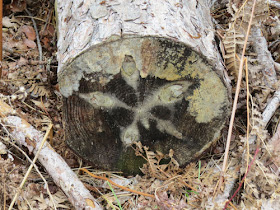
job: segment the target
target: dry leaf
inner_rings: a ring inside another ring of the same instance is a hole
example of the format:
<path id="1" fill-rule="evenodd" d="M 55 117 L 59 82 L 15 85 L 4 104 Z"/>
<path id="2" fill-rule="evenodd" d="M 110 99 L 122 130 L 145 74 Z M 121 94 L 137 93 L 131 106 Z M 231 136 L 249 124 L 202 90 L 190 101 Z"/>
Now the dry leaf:
<path id="1" fill-rule="evenodd" d="M 36 83 L 31 84 L 27 85 L 29 86 L 27 90 L 29 91 L 27 92 L 30 92 L 33 97 L 44 96 L 49 96 L 50 92 L 50 91 L 46 89 L 43 85 L 40 85 Z"/>
<path id="2" fill-rule="evenodd" d="M 12 0 L 11 5 L 10 3 L 10 8 L 12 12 L 21 12 L 25 10 L 26 8 L 26 1 L 24 0 Z"/>
<path id="3" fill-rule="evenodd" d="M 244 43 L 244 35 L 239 31 L 238 31 L 233 27 L 226 31 L 226 33 L 222 42 L 223 42 L 225 53 L 224 57 L 227 69 L 229 70 L 231 75 L 235 76 L 236 79 L 238 75 L 238 70 L 239 62 L 236 56 L 238 48 L 238 45 L 243 45 Z"/>
<path id="4" fill-rule="evenodd" d="M 182 201 L 181 199 L 178 205 L 178 201 L 171 197 L 171 195 L 169 198 L 166 192 L 167 191 L 159 192 L 161 191 L 157 192 L 156 200 L 158 204 L 161 208 L 161 209 L 168 210 L 178 209 L 183 209 L 187 207 L 188 206 L 186 202 L 182 198 Z"/>
<path id="5" fill-rule="evenodd" d="M 44 47 L 47 49 L 51 46 L 49 44 L 50 40 L 46 37 L 42 38 L 44 39 L 41 39 L 42 42 Z"/>
<path id="6" fill-rule="evenodd" d="M 36 39 L 36 35 L 35 31 L 32 26 L 30 26 L 24 25 L 20 27 L 20 30 L 25 34 L 28 39 L 34 41 Z"/>
<path id="7" fill-rule="evenodd" d="M 5 154 L 7 154 L 7 148 L 1 141 L 0 143 L 0 155 Z"/>
<path id="8" fill-rule="evenodd" d="M 90 199 L 86 198 L 86 201 L 87 205 L 88 205 L 93 208 L 95 208 L 95 206 L 94 202 Z"/>
<path id="9" fill-rule="evenodd" d="M 33 49 L 36 48 L 36 43 L 33 41 L 28 39 L 24 39 L 23 42 L 25 45 L 26 46 Z"/>
<path id="10" fill-rule="evenodd" d="M 23 66 L 28 64 L 28 60 L 22 57 L 20 57 L 20 58 L 17 62 L 18 67 L 19 66 Z"/>
<path id="11" fill-rule="evenodd" d="M 31 100 L 36 106 L 43 110 L 45 110 L 45 108 L 47 108 L 51 105 L 48 103 L 42 104 L 42 102 L 41 101 Z"/>
<path id="12" fill-rule="evenodd" d="M 48 24 L 45 30 L 41 30 L 40 33 L 40 35 L 44 36 L 48 36 L 53 37 L 55 34 L 55 29 L 53 25 L 49 24 Z"/>

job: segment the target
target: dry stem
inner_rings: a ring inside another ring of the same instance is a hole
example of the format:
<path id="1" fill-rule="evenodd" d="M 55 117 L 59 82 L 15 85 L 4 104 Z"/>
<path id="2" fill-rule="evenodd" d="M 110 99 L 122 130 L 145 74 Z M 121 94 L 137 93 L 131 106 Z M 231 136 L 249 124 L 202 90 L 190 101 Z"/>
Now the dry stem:
<path id="1" fill-rule="evenodd" d="M 239 67 L 239 70 L 237 84 L 234 100 L 232 112 L 230 120 L 230 123 L 228 133 L 226 146 L 223 164 L 221 175 L 219 182 L 218 191 L 219 191 L 222 185 L 224 179 L 224 175 L 227 165 L 228 155 L 230 146 L 231 138 L 235 116 L 236 111 L 237 107 L 238 98 L 240 90 L 241 83 L 242 77 L 242 73 L 246 48 L 247 43 L 250 32 L 250 30 L 253 18 L 254 10 L 255 10 L 256 0 L 254 0 L 250 19 L 246 35 L 242 53 L 241 59 Z"/>

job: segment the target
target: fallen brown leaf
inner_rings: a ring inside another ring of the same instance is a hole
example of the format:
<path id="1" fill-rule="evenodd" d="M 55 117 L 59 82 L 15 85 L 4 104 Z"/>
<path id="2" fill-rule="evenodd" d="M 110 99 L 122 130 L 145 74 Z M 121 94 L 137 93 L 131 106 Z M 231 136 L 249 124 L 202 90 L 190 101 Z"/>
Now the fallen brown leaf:
<path id="1" fill-rule="evenodd" d="M 36 35 L 35 31 L 32 26 L 30 26 L 24 25 L 20 27 L 20 30 L 25 34 L 28 39 L 34 41 L 36 39 Z"/>
<path id="2" fill-rule="evenodd" d="M 24 0 L 12 0 L 11 5 L 10 3 L 10 8 L 12 12 L 21 12 L 25 10 L 26 8 L 26 1 Z"/>
<path id="3" fill-rule="evenodd" d="M 33 49 L 36 48 L 36 43 L 34 41 L 27 39 L 23 39 L 24 46 L 25 45 L 28 47 Z"/>

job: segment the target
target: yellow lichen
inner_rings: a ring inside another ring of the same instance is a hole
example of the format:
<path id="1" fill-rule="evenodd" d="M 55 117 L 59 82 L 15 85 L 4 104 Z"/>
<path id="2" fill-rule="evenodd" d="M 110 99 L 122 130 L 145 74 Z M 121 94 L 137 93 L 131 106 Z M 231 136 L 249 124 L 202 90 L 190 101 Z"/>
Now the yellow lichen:
<path id="1" fill-rule="evenodd" d="M 227 93 L 225 88 L 223 84 L 219 78 L 212 72 L 208 72 L 204 77 L 205 79 L 201 81 L 199 88 L 194 90 L 193 95 L 184 98 L 189 101 L 189 111 L 191 115 L 196 117 L 196 121 L 199 123 L 206 123 L 212 121 L 216 117 L 221 116 L 222 109 L 226 102 Z"/>
<path id="2" fill-rule="evenodd" d="M 174 64 L 168 63 L 167 67 L 163 70 L 161 67 L 158 71 L 155 72 L 155 77 L 157 77 L 161 79 L 165 79 L 169 81 L 174 81 L 182 78 L 182 76 L 178 73 L 178 69 L 173 65 Z"/>

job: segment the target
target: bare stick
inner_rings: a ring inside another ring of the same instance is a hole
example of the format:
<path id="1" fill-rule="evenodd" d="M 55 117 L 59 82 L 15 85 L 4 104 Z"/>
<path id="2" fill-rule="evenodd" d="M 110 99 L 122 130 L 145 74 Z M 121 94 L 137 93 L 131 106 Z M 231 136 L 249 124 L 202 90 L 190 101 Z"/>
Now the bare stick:
<path id="1" fill-rule="evenodd" d="M 36 23 L 34 19 L 32 14 L 26 9 L 25 8 L 26 13 L 30 16 L 33 23 L 33 26 L 36 33 L 37 45 L 38 45 L 39 57 L 39 61 L 42 61 L 43 57 L 42 52 L 42 47 L 40 41 L 39 34 Z M 42 66 L 39 67 L 42 68 Z"/>
<path id="2" fill-rule="evenodd" d="M 237 84 L 234 100 L 232 112 L 230 121 L 228 133 L 226 146 L 224 158 L 223 165 L 221 173 L 221 178 L 220 176 L 218 191 L 221 187 L 224 179 L 224 175 L 227 165 L 228 155 L 230 146 L 231 138 L 235 116 L 236 111 L 237 107 L 238 98 L 240 90 L 240 88 L 242 77 L 242 73 L 244 61 L 244 57 L 247 43 L 250 32 L 254 11 L 255 10 L 256 0 L 254 0 L 250 19 L 246 35 L 242 53 L 241 59 L 239 67 L 238 79 Z"/>
<path id="3" fill-rule="evenodd" d="M 279 0 L 268 0 L 268 4 L 270 4 L 270 5 L 275 7 L 279 9 L 280 9 L 280 4 Z"/>
<path id="4" fill-rule="evenodd" d="M 274 114 L 276 110 L 279 106 L 280 102 L 280 89 L 278 89 L 274 94 L 273 98 L 272 99 L 266 107 L 262 115 L 263 119 L 263 123 L 264 122 L 266 126 L 267 124 L 270 120 L 271 118 Z"/>
<path id="5" fill-rule="evenodd" d="M 27 152 L 25 152 L 14 143 L 12 141 L 8 141 L 8 143 L 9 143 L 23 154 L 27 159 L 34 167 L 37 172 L 42 179 L 45 184 L 47 191 L 51 201 L 52 201 L 53 204 L 55 209 L 56 209 L 55 203 L 52 195 L 50 192 L 47 181 L 46 180 L 42 174 L 39 170 L 36 164 L 33 164 L 32 161 L 26 153 Z M 9 133 L 7 129 L 4 125 L 0 123 L 8 135 L 13 139 L 15 138 Z M 4 140 L 2 136 L 1 138 Z"/>
<path id="6" fill-rule="evenodd" d="M 9 210 L 12 210 L 13 206 L 16 201 L 18 196 L 26 181 L 33 167 L 33 166 L 38 158 L 40 152 L 47 138 L 52 127 L 52 124 L 50 124 L 46 133 L 43 139 L 40 144 L 39 148 L 33 160 L 24 177 L 14 197 L 9 207 Z M 55 207 L 54 207 L 55 209 L 57 208 Z"/>
<path id="7" fill-rule="evenodd" d="M 102 209 L 100 206 L 83 184 L 78 178 L 76 174 L 72 171 L 62 157 L 56 153 L 47 141 L 43 146 L 41 151 L 38 155 L 38 159 L 45 168 L 48 173 L 53 179 L 56 184 L 61 188 L 75 208 L 78 209 Z M 8 105 L 0 100 L 0 116 L 2 116 L 2 121 L 7 125 L 11 126 L 12 132 L 11 132 L 18 144 L 26 146 L 30 150 L 28 151 L 36 154 L 39 149 L 39 146 L 43 138 L 42 133 L 38 131 L 26 121 L 17 116 L 8 116 L 11 115 L 16 115 L 17 113 Z M 30 141 L 25 141 L 26 139 L 30 139 Z"/>

